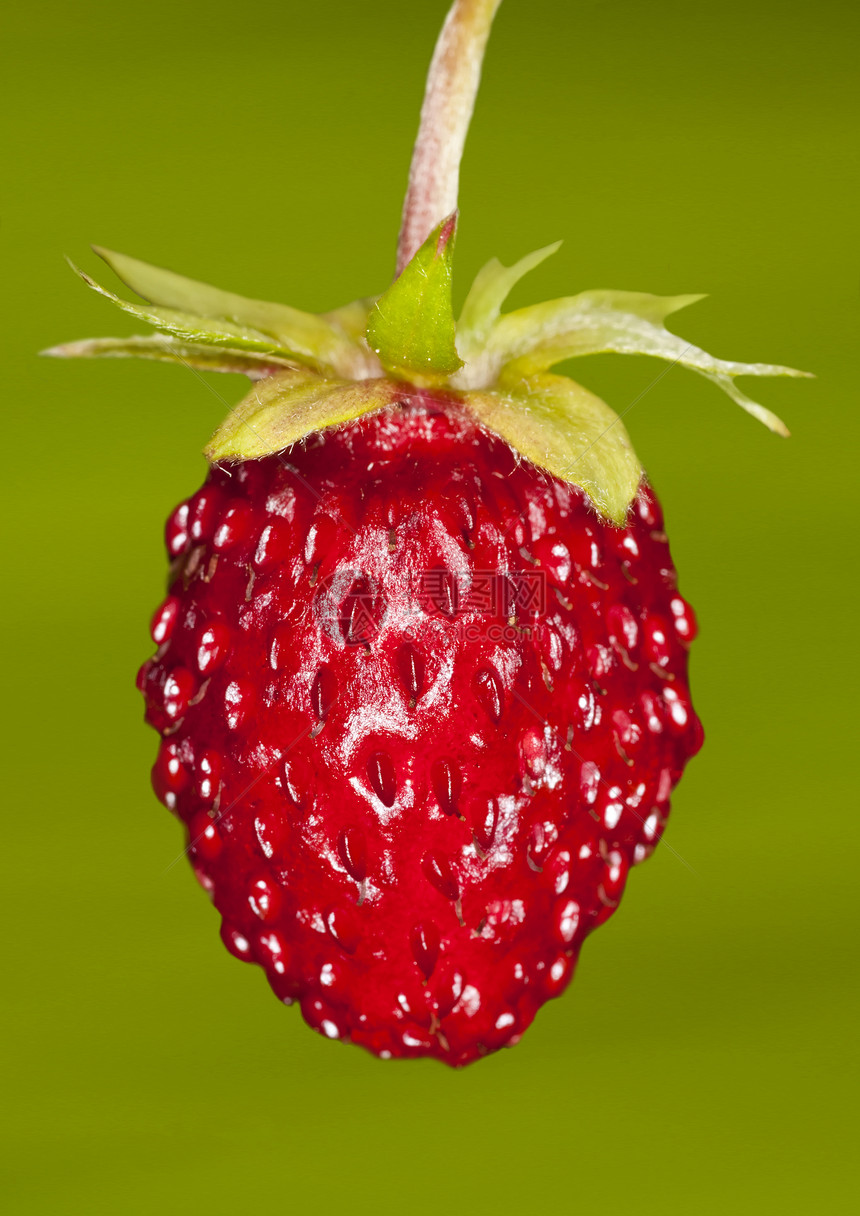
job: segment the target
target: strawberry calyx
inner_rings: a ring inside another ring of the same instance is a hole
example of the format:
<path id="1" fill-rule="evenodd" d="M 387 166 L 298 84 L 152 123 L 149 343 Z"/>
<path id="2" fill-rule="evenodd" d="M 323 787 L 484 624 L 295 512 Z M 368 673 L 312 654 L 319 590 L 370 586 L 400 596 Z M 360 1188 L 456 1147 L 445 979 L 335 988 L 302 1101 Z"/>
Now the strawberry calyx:
<path id="1" fill-rule="evenodd" d="M 643 474 L 622 420 L 611 408 L 572 379 L 550 373 L 557 364 L 586 355 L 609 352 L 652 356 L 694 371 L 714 383 L 773 432 L 788 435 L 784 422 L 737 387 L 738 376 L 804 376 L 809 374 L 778 365 L 719 360 L 665 328 L 667 317 L 701 299 L 701 295 L 659 296 L 641 292 L 589 291 L 503 313 L 503 304 L 515 284 L 559 247 L 552 244 L 507 268 L 494 259 L 479 272 L 456 321 L 452 301 L 453 255 L 457 222 L 456 197 L 460 158 L 480 76 L 481 57 L 499 0 L 455 0 L 433 57 L 410 176 L 398 249 L 398 276 L 384 293 L 324 314 L 311 314 L 282 304 L 249 299 L 99 247 L 94 250 L 141 300 L 133 303 L 118 296 L 75 267 L 87 286 L 157 332 L 153 334 L 72 342 L 43 352 L 54 357 L 135 357 L 248 376 L 256 384 L 216 431 L 205 452 L 211 462 L 249 460 L 278 452 L 314 433 L 408 401 L 413 394 L 431 389 L 458 403 L 531 463 L 584 491 L 603 518 L 623 525 Z M 416 233 L 433 229 L 419 245 Z"/>

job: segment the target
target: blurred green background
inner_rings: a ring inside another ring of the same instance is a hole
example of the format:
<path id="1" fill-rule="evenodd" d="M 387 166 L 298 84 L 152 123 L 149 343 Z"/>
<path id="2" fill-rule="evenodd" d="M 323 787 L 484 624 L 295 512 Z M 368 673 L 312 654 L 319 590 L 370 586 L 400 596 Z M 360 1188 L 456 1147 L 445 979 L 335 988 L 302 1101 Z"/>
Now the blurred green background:
<path id="1" fill-rule="evenodd" d="M 315 1036 L 219 944 L 216 917 L 183 862 L 179 828 L 148 789 L 156 738 L 144 725 L 133 673 L 150 651 L 146 625 L 163 586 L 162 519 L 204 476 L 201 446 L 224 412 L 217 397 L 180 367 L 36 361 L 37 349 L 73 338 L 133 330 L 63 266 L 64 252 L 94 270 L 90 239 L 250 295 L 323 310 L 387 284 L 423 79 L 446 0 L 231 4 L 48 2 L 7 12 L 2 71 L 5 458 L 5 822 L 4 1171 L 10 1212 L 221 1213 L 296 1208 L 364 1214 L 529 1211 L 680 1214 L 847 1211 L 855 1184 L 857 1064 L 856 505 L 858 262 L 858 8 L 847 3 L 506 0 L 496 24 L 463 172 L 458 290 L 490 255 L 507 261 L 562 236 L 564 249 L 518 289 L 515 304 L 590 287 L 713 293 L 673 327 L 720 356 L 807 367 L 820 378 L 754 386 L 794 431 L 787 443 L 772 437 L 703 380 L 675 368 L 637 402 L 626 423 L 662 497 L 684 592 L 701 616 L 692 683 L 708 741 L 674 798 L 667 847 L 632 877 L 620 914 L 587 945 L 572 989 L 544 1010 L 521 1044 L 456 1075 L 433 1063 L 387 1064 Z M 620 410 L 639 397 L 662 368 L 641 358 L 584 361 L 575 373 Z M 243 382 L 209 378 L 232 403 Z"/>

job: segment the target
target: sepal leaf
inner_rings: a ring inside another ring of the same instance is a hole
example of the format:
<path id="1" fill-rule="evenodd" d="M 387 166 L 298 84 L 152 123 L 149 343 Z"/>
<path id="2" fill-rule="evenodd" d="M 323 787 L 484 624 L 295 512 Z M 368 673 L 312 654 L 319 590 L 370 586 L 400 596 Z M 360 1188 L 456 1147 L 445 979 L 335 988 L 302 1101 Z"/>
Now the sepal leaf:
<path id="1" fill-rule="evenodd" d="M 367 330 L 368 345 L 378 356 L 384 368 L 397 377 L 420 383 L 433 384 L 452 374 L 462 366 L 455 344 L 455 323 L 452 304 L 452 260 L 457 216 L 454 212 L 433 231 L 398 277 L 376 302 L 370 314 Z"/>
<path id="2" fill-rule="evenodd" d="M 40 352 L 45 356 L 60 358 L 139 358 L 183 365 L 199 370 L 244 374 L 252 379 L 259 379 L 290 366 L 287 360 L 271 354 L 261 354 L 253 351 L 194 344 L 182 341 L 168 334 L 157 334 L 114 338 L 88 339 L 59 345 Z"/>
<path id="3" fill-rule="evenodd" d="M 466 362 L 483 347 L 492 328 L 500 316 L 502 306 L 512 290 L 523 277 L 557 252 L 563 242 L 558 241 L 523 257 L 511 267 L 506 267 L 495 257 L 485 264 L 475 277 L 464 304 L 457 325 L 457 346 L 463 358 Z"/>
<path id="4" fill-rule="evenodd" d="M 102 286 L 84 271 L 70 263 L 87 286 L 114 304 L 123 311 L 163 332 L 193 343 L 215 346 L 231 346 L 235 348 L 277 354 L 288 357 L 293 353 L 279 344 L 274 338 L 259 331 L 224 320 L 210 318 L 169 308 L 137 304 L 124 300 Z"/>
<path id="5" fill-rule="evenodd" d="M 369 316 L 376 302 L 376 297 L 367 297 L 353 301 L 346 305 L 323 314 L 322 317 L 339 331 L 345 334 L 355 346 L 359 347 L 366 351 L 369 357 L 373 358 L 372 354 L 366 344 L 366 334 Z"/>
<path id="6" fill-rule="evenodd" d="M 571 379 L 545 372 L 525 377 L 504 377 L 492 391 L 464 393 L 465 403 L 487 429 L 493 431 L 534 464 L 561 479 L 579 486 L 589 497 L 599 513 L 621 527 L 638 489 L 643 471 L 621 419 L 602 400 Z"/>
<path id="7" fill-rule="evenodd" d="M 398 384 L 382 379 L 372 379 L 354 382 L 326 380 L 305 371 L 298 370 L 278 374 L 260 381 L 231 412 L 216 432 L 204 452 L 210 462 L 247 460 L 279 452 L 314 432 L 353 420 L 364 414 L 381 409 L 393 402 L 398 394 Z"/>
<path id="8" fill-rule="evenodd" d="M 223 290 L 99 246 L 92 247 L 124 283 L 145 300 L 155 305 L 213 321 L 220 321 L 268 336 L 279 348 L 289 350 L 293 358 L 314 367 L 333 369 L 344 375 L 355 373 L 357 351 L 355 340 L 337 322 L 338 312 L 325 317 L 301 311 L 283 304 L 256 300 Z"/>
<path id="9" fill-rule="evenodd" d="M 485 352 L 486 364 L 498 374 L 503 368 L 518 376 L 543 371 L 568 358 L 607 352 L 649 355 L 682 365 L 712 380 L 739 404 L 778 434 L 788 435 L 787 427 L 772 412 L 753 402 L 734 385 L 734 378 L 741 375 L 802 377 L 810 374 L 778 365 L 720 360 L 665 329 L 664 318 L 704 297 L 697 295 L 662 297 L 648 294 L 610 291 L 592 291 L 526 308 L 501 316 L 490 335 Z"/>

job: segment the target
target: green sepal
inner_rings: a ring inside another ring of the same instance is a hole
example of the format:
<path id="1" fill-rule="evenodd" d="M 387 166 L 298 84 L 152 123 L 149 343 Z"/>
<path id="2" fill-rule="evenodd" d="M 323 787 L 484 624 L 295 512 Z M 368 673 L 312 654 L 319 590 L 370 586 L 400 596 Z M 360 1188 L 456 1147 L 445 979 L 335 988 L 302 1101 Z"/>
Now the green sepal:
<path id="1" fill-rule="evenodd" d="M 397 398 L 399 390 L 396 383 L 381 378 L 354 382 L 326 380 L 302 370 L 277 374 L 260 381 L 231 412 L 215 433 L 204 452 L 211 463 L 254 459 L 281 451 L 312 433 L 353 420 L 364 414 L 384 408 Z"/>
<path id="2" fill-rule="evenodd" d="M 168 334 L 157 334 L 115 338 L 87 339 L 59 345 L 40 352 L 43 356 L 62 358 L 138 358 L 183 365 L 199 370 L 243 374 L 252 379 L 259 379 L 291 366 L 287 360 L 271 354 L 261 354 L 253 351 L 194 344 L 182 341 Z"/>
<path id="3" fill-rule="evenodd" d="M 421 384 L 434 384 L 451 375 L 463 366 L 455 345 L 456 330 L 452 302 L 452 262 L 457 216 L 456 211 L 442 222 L 430 235 L 398 277 L 376 302 L 370 314 L 367 329 L 367 342 L 385 368 L 394 376 Z"/>
<path id="4" fill-rule="evenodd" d="M 654 356 L 685 367 L 711 379 L 740 405 L 775 433 L 788 436 L 788 429 L 774 413 L 752 401 L 734 385 L 734 378 L 741 375 L 806 377 L 810 374 L 780 365 L 743 363 L 718 359 L 667 330 L 663 322 L 667 316 L 703 298 L 700 294 L 664 297 L 647 294 L 615 291 L 588 291 L 572 297 L 547 302 L 512 312 L 500 318 L 488 339 L 483 359 L 491 376 L 507 370 L 514 375 L 531 375 L 572 357 L 608 352 Z"/>
<path id="5" fill-rule="evenodd" d="M 501 437 L 525 458 L 560 479 L 578 486 L 587 494 L 597 511 L 617 526 L 623 525 L 644 473 L 623 424 L 617 414 L 599 398 L 568 377 L 542 373 L 524 377 L 505 377 L 490 391 L 464 393 L 464 403 L 485 427 Z"/>
<path id="6" fill-rule="evenodd" d="M 369 317 L 376 302 L 377 297 L 366 297 L 320 315 L 338 330 L 346 335 L 354 346 L 364 350 L 368 357 L 376 361 L 366 342 L 366 334 Z"/>
<path id="7" fill-rule="evenodd" d="M 338 322 L 340 314 L 347 315 L 351 306 L 324 317 L 299 310 L 283 304 L 247 298 L 177 274 L 171 271 L 98 246 L 93 246 L 94 251 L 110 266 L 119 279 L 145 300 L 155 305 L 214 322 L 217 331 L 219 321 L 267 336 L 279 349 L 289 351 L 292 358 L 310 366 L 347 376 L 361 372 L 361 352 L 354 337 Z M 362 301 L 355 306 L 361 311 Z"/>
<path id="8" fill-rule="evenodd" d="M 201 316 L 169 308 L 137 304 L 125 300 L 106 289 L 85 272 L 70 262 L 71 266 L 88 287 L 110 301 L 123 311 L 163 332 L 193 343 L 214 346 L 229 346 L 237 349 L 257 351 L 268 354 L 273 352 L 288 358 L 294 353 L 282 346 L 271 336 L 251 328 L 220 319 Z"/>
<path id="9" fill-rule="evenodd" d="M 523 277 L 557 252 L 563 242 L 559 241 L 525 256 L 510 267 L 506 267 L 495 257 L 485 264 L 475 277 L 464 304 L 457 325 L 457 346 L 465 361 L 479 354 L 486 342 L 488 336 L 500 315 L 502 306 L 512 290 Z"/>

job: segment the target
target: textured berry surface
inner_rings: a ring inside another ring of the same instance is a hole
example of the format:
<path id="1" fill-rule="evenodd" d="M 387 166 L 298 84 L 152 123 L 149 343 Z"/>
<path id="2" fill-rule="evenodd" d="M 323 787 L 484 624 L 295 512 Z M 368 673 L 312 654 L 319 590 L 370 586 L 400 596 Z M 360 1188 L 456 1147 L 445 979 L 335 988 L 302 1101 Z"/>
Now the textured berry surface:
<path id="1" fill-rule="evenodd" d="M 561 992 L 570 980 L 582 942 L 618 906 L 630 867 L 648 856 L 663 833 L 672 789 L 703 737 L 687 689 L 687 650 L 696 632 L 692 612 L 678 592 L 659 507 L 650 489 L 642 488 L 624 530 L 604 524 L 577 489 L 541 473 L 479 427 L 451 400 L 425 394 L 406 405 L 315 436 L 286 454 L 212 470 L 202 489 L 176 510 L 166 526 L 172 585 L 151 626 L 157 652 L 139 673 L 149 722 L 163 736 L 152 779 L 158 796 L 185 823 L 193 868 L 222 917 L 222 939 L 236 957 L 261 964 L 275 993 L 323 1034 L 357 1043 L 382 1056 L 433 1056 L 457 1066 L 518 1040 L 543 1002 Z"/>

